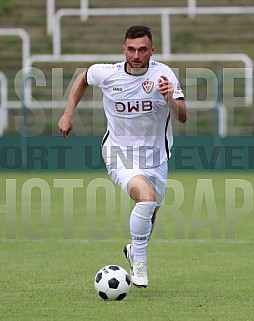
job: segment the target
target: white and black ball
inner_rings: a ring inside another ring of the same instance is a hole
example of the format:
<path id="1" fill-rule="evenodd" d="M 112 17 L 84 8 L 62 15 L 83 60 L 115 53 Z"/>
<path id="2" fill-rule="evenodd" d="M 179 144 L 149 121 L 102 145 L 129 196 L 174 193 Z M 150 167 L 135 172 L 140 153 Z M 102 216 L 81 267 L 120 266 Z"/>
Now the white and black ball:
<path id="1" fill-rule="evenodd" d="M 123 268 L 118 265 L 107 265 L 102 268 L 97 272 L 95 276 L 94 283 L 95 289 L 98 295 L 104 300 L 121 300 L 126 297 L 130 290 L 131 284 L 129 274 Z"/>

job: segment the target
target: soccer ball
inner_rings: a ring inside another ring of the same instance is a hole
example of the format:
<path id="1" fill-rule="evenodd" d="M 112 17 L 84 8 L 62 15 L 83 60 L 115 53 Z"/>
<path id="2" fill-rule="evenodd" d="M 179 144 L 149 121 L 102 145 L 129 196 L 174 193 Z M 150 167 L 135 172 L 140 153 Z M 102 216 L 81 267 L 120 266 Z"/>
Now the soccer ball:
<path id="1" fill-rule="evenodd" d="M 102 299 L 107 300 L 121 300 L 125 298 L 130 290 L 131 285 L 130 278 L 126 270 L 121 267 L 117 265 L 107 265 L 98 271 L 95 276 L 94 283 L 95 289 L 97 293 Z"/>

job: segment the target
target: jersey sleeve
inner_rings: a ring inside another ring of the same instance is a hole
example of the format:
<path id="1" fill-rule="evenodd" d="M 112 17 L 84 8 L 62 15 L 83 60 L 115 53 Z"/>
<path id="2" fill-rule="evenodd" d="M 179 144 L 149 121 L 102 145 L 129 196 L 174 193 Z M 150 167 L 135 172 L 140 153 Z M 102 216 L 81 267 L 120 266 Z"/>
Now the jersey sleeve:
<path id="1" fill-rule="evenodd" d="M 174 89 L 173 98 L 176 99 L 180 98 L 184 99 L 184 94 L 181 87 L 180 83 L 175 74 L 171 68 L 165 65 L 164 64 L 165 71 L 164 71 L 168 78 L 171 83 L 173 83 L 174 87 Z"/>
<path id="2" fill-rule="evenodd" d="M 174 99 L 183 98 L 184 100 L 184 94 L 181 87 L 180 83 L 176 77 L 175 76 L 175 81 L 173 82 L 174 86 L 174 90 L 173 97 Z"/>
<path id="3" fill-rule="evenodd" d="M 88 68 L 86 76 L 87 78 L 87 82 L 89 86 L 100 86 L 102 82 L 102 73 L 100 72 L 101 68 L 101 65 L 99 64 L 95 64 Z"/>
<path id="4" fill-rule="evenodd" d="M 174 86 L 174 90 L 173 97 L 174 99 L 183 98 L 184 98 L 184 94 L 183 92 L 179 81 L 173 72 L 174 71 L 170 71 L 172 72 L 170 79 L 172 79 L 171 82 L 172 82 Z"/>
<path id="5" fill-rule="evenodd" d="M 94 64 L 87 70 L 86 79 L 89 86 L 94 86 L 103 87 L 103 84 L 106 79 L 111 75 L 114 74 L 119 67 L 121 65 L 105 64 Z"/>

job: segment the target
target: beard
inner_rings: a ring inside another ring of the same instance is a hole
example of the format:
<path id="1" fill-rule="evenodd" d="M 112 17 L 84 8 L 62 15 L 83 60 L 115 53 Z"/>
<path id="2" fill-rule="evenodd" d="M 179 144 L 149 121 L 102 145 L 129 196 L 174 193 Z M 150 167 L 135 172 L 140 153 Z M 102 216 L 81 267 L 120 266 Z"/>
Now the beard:
<path id="1" fill-rule="evenodd" d="M 132 74 L 144 74 L 147 70 L 149 64 L 149 60 L 144 62 L 139 61 L 141 60 L 131 61 L 127 59 L 127 65 L 129 65 L 128 71 Z"/>

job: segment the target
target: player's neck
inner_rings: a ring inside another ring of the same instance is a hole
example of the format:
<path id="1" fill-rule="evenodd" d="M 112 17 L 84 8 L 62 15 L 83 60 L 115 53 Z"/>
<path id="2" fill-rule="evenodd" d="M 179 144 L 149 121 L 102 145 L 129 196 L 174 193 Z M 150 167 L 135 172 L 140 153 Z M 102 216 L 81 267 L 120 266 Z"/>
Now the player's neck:
<path id="1" fill-rule="evenodd" d="M 125 72 L 130 75 L 136 76 L 140 76 L 145 74 L 147 72 L 149 65 L 148 63 L 147 67 L 141 68 L 135 68 L 131 67 L 131 66 L 127 61 L 125 64 Z"/>

